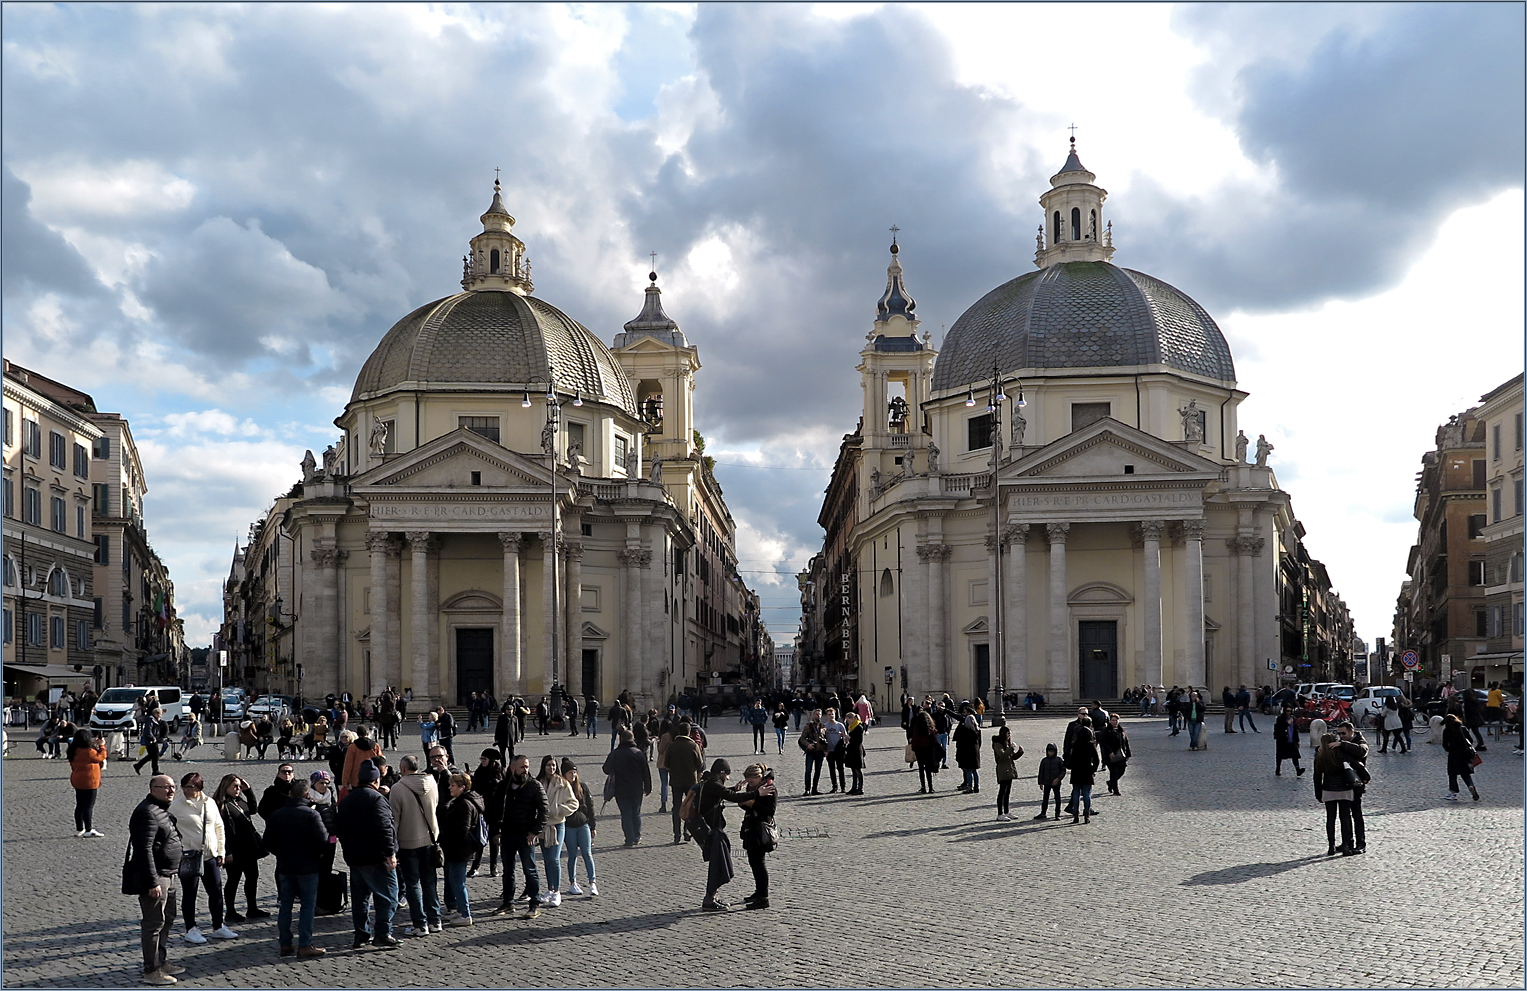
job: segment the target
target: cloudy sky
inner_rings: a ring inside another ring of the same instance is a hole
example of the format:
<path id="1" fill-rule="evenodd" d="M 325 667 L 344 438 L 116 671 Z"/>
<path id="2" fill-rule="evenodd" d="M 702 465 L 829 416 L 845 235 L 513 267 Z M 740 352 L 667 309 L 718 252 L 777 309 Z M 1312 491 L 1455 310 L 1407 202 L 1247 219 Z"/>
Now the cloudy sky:
<path id="1" fill-rule="evenodd" d="M 861 406 L 855 363 L 884 281 L 886 227 L 899 225 L 909 286 L 934 337 L 988 289 L 1030 269 L 1038 195 L 1061 162 L 1072 122 L 1083 160 L 1109 191 L 1118 263 L 1170 281 L 1205 305 L 1228 333 L 1246 401 L 1241 424 L 1276 444 L 1272 463 L 1366 639 L 1386 635 L 1412 532 L 1413 476 L 1437 424 L 1522 368 L 1523 9 L 1519 4 L 1209 5 L 340 6 L 6 5 L 4 15 L 4 344 L 7 357 L 94 393 L 98 406 L 130 416 L 147 466 L 150 537 L 170 564 L 193 643 L 209 638 L 233 542 L 294 479 L 303 449 L 326 446 L 360 364 L 387 328 L 410 309 L 455 289 L 460 259 L 499 166 L 543 296 L 608 340 L 639 310 L 648 250 L 658 252 L 667 307 L 702 353 L 697 413 L 739 526 L 739 552 L 779 641 L 793 634 L 794 577 L 821 538 L 814 520 L 828 465 Z"/>

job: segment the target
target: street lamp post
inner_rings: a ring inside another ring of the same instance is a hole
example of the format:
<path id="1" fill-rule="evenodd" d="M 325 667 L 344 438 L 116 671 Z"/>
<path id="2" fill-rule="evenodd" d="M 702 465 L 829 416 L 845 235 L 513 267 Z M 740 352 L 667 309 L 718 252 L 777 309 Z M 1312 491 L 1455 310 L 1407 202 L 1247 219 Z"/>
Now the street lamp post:
<path id="1" fill-rule="evenodd" d="M 1007 679 L 1003 605 L 1003 533 L 997 475 L 1003 462 L 1002 408 L 1010 399 L 1005 393 L 1005 384 L 1019 382 L 1016 376 L 1004 378 L 999 364 L 993 364 L 988 385 L 987 413 L 991 416 L 991 477 L 992 529 L 994 569 L 991 578 L 991 621 L 989 625 L 991 640 L 989 653 L 995 673 L 995 707 L 999 713 L 1003 711 Z M 1020 384 L 1014 403 L 1021 408 L 1027 404 Z M 975 406 L 973 386 L 967 389 L 966 406 Z"/>
<path id="2" fill-rule="evenodd" d="M 559 589 L 560 577 L 559 558 L 562 545 L 556 457 L 556 448 L 560 427 L 560 403 L 556 395 L 554 373 L 554 366 L 548 365 L 547 418 L 543 447 L 547 457 L 551 507 L 551 534 L 546 553 L 550 556 L 551 580 L 551 596 L 550 613 L 547 619 L 551 629 L 549 666 L 553 682 L 549 690 L 552 718 L 560 718 L 562 705 L 558 661 L 560 642 L 561 615 Z"/>

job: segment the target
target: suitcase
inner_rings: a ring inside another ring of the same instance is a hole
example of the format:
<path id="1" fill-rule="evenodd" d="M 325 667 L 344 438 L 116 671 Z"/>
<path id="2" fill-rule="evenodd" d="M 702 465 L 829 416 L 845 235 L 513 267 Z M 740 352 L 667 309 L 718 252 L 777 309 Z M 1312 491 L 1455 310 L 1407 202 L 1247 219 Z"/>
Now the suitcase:
<path id="1" fill-rule="evenodd" d="M 331 871 L 326 875 L 322 876 L 319 883 L 317 899 L 317 908 L 324 913 L 333 914 L 340 912 L 348 902 L 348 874 L 342 871 Z"/>

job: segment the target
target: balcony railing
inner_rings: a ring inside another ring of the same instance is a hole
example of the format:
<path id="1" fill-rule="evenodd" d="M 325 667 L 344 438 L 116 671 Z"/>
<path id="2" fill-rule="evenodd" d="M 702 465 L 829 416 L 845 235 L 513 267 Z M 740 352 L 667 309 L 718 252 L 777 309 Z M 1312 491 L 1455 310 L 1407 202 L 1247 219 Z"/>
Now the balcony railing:
<path id="1" fill-rule="evenodd" d="M 893 448 L 905 448 L 909 449 L 911 446 L 911 436 L 907 434 L 890 434 L 890 446 Z"/>
<path id="2" fill-rule="evenodd" d="M 991 477 L 991 472 L 956 474 L 942 476 L 943 484 L 943 492 L 947 494 L 969 494 L 972 490 L 985 488 L 989 486 Z"/>

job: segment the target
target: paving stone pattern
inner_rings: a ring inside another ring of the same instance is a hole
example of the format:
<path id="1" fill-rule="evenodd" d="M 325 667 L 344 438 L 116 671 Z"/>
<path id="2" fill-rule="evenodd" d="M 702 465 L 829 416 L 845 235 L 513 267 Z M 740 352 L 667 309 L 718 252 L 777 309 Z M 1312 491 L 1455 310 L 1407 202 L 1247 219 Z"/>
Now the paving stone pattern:
<path id="1" fill-rule="evenodd" d="M 1326 860 L 1323 815 L 1306 778 L 1274 777 L 1269 718 L 1261 735 L 1210 733 L 1207 753 L 1189 753 L 1186 734 L 1170 738 L 1161 720 L 1128 720 L 1135 756 L 1118 797 L 1097 796 L 1098 817 L 1087 825 L 1035 821 L 1037 758 L 1063 735 L 1063 717 L 1015 722 L 1016 739 L 1024 748 L 1010 822 L 995 822 L 989 758 L 979 796 L 958 795 L 959 772 L 941 773 L 937 795 L 917 795 L 916 775 L 899 763 L 904 740 L 896 726 L 873 729 L 865 797 L 801 797 L 801 756 L 791 738 L 779 762 L 781 847 L 773 856 L 770 910 L 700 913 L 706 867 L 694 845 L 671 846 L 670 818 L 648 801 L 642 846 L 624 850 L 614 804 L 602 818 L 595 846 L 601 897 L 569 898 L 534 921 L 488 918 L 500 885 L 485 875 L 469 881 L 479 924 L 404 943 L 402 951 L 351 950 L 349 913 L 318 920 L 316 942 L 330 952 L 321 960 L 277 959 L 274 917 L 238 926 L 240 940 L 195 946 L 173 939 L 170 959 L 189 968 L 181 981 L 191 987 L 647 987 L 944 986 L 967 987 L 1523 987 L 1523 767 L 1506 742 L 1492 746 L 1478 777 L 1484 801 L 1447 803 L 1443 754 L 1418 739 L 1414 754 L 1373 754 L 1366 856 Z M 9 987 L 117 987 L 135 983 L 139 965 L 136 900 L 118 894 L 126 819 L 148 784 L 121 761 L 108 766 L 95 816 L 105 839 L 75 839 L 66 763 L 38 759 L 22 741 L 4 762 L 4 984 Z M 609 738 L 530 737 L 525 752 L 575 756 L 597 796 Z M 710 757 L 726 756 L 738 773 L 749 760 L 750 734 L 729 715 L 712 718 Z M 172 774 L 194 767 L 212 784 L 229 768 L 209 746 L 202 762 L 169 765 Z M 275 760 L 244 762 L 240 771 L 261 789 L 274 778 Z M 722 892 L 734 901 L 752 890 L 740 845 L 736 880 Z M 262 863 L 261 902 L 274 911 L 272 861 Z M 475 756 L 488 736 L 459 736 L 457 753 Z"/>

